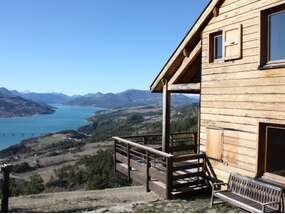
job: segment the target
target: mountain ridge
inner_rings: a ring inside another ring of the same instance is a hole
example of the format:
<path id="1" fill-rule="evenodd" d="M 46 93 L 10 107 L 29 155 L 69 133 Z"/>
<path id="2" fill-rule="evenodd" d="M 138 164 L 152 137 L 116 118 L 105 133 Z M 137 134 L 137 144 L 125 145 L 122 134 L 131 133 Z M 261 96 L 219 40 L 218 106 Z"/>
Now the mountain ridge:
<path id="1" fill-rule="evenodd" d="M 69 96 L 62 93 L 47 93 L 25 92 L 19 92 L 15 90 L 9 90 L 5 88 L 0 88 L 0 95 L 7 96 L 16 96 L 39 103 L 44 104 L 58 104 L 80 106 L 92 106 L 104 108 L 111 108 L 128 107 L 150 105 L 162 105 L 162 95 L 158 93 L 152 93 L 147 90 L 130 89 L 117 93 L 104 93 L 100 92 L 94 93 L 90 93 L 83 95 L 77 95 Z M 172 97 L 172 104 L 175 106 L 187 104 L 191 102 L 195 102 L 199 101 L 193 96 L 191 97 L 179 94 L 174 94 Z"/>
<path id="2" fill-rule="evenodd" d="M 148 105 L 162 105 L 162 94 L 154 93 L 149 92 L 151 91 L 143 90 L 130 89 L 125 91 L 117 93 L 107 93 L 105 94 L 101 93 L 97 93 L 93 95 L 91 94 L 83 96 L 73 99 L 65 104 L 71 105 L 88 106 L 92 106 L 106 108 L 113 108 L 128 107 Z M 189 97 L 184 95 L 176 94 L 172 96 L 172 104 L 175 106 L 182 105 L 193 102 L 197 103 L 197 99 L 194 97 Z"/>

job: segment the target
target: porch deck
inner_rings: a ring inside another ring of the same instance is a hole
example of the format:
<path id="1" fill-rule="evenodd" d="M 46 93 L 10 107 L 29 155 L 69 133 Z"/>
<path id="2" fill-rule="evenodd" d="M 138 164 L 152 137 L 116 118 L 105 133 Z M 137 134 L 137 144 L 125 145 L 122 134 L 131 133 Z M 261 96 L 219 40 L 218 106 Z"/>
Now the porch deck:
<path id="1" fill-rule="evenodd" d="M 161 151 L 161 135 L 128 136 L 123 138 L 117 137 L 113 137 L 114 141 L 114 151 L 115 171 L 126 175 L 130 181 L 145 185 L 147 191 L 151 190 L 159 194 L 166 199 L 190 194 L 199 191 L 204 191 L 209 189 L 209 182 L 208 178 L 212 176 L 211 171 L 208 166 L 207 162 L 206 155 L 197 153 L 197 133 L 176 133 L 171 135 L 169 153 Z"/>

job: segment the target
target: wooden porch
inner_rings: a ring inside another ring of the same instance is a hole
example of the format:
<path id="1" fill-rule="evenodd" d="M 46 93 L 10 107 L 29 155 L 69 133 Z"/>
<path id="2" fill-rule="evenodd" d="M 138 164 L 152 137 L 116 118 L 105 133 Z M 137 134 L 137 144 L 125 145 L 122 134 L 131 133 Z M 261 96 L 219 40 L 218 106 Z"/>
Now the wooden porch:
<path id="1" fill-rule="evenodd" d="M 170 140 L 169 153 L 163 152 L 161 145 L 161 135 L 154 135 L 132 136 L 122 138 L 118 137 L 113 137 L 114 141 L 114 151 L 115 171 L 123 174 L 127 176 L 129 180 L 136 183 L 145 185 L 147 191 L 154 191 L 166 199 L 170 199 L 176 197 L 188 195 L 194 192 L 209 190 L 209 177 L 213 177 L 214 175 L 209 166 L 205 154 L 197 154 L 197 133 L 176 133 L 170 135 Z"/>

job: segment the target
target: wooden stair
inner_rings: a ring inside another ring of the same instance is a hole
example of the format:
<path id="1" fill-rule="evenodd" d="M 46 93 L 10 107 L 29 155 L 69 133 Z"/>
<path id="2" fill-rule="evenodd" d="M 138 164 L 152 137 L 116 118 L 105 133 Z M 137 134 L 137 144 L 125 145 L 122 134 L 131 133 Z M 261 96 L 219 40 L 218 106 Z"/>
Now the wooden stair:
<path id="1" fill-rule="evenodd" d="M 196 193 L 204 192 L 209 190 L 209 186 L 207 181 L 203 173 L 200 169 L 202 166 L 202 164 L 198 162 L 195 169 L 193 162 L 189 162 L 187 163 L 179 164 L 179 166 L 173 168 L 175 169 L 179 169 L 179 171 L 174 171 L 173 176 L 174 180 L 172 184 L 171 196 L 174 198 L 190 195 Z M 163 197 L 165 196 L 166 187 L 165 183 L 157 179 L 151 178 L 149 181 L 149 188 Z M 146 177 L 144 173 L 131 167 L 130 172 L 130 178 L 132 182 L 136 184 L 145 185 L 146 181 Z M 126 176 L 128 176 L 128 165 L 125 163 L 119 163 L 119 161 L 116 165 L 116 169 L 121 173 Z"/>

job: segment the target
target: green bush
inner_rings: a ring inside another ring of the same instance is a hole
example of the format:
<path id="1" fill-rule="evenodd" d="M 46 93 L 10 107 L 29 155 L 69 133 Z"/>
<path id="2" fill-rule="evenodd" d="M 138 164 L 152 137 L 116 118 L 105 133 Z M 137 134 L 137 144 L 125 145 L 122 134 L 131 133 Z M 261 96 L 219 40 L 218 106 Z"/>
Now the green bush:
<path id="1" fill-rule="evenodd" d="M 88 156 L 82 158 L 74 165 L 65 166 L 59 169 L 55 170 L 55 177 L 52 177 L 46 186 L 51 192 L 53 189 L 72 190 L 83 188 L 90 190 L 110 188 L 124 186 L 129 185 L 126 179 L 114 173 L 112 155 L 111 151 L 107 150 L 99 150 L 96 155 Z"/>
<path id="2" fill-rule="evenodd" d="M 31 176 L 30 180 L 27 184 L 26 189 L 26 194 L 38 194 L 44 191 L 45 189 L 44 181 L 43 180 L 40 175 L 36 174 L 32 176 Z"/>
<path id="3" fill-rule="evenodd" d="M 28 195 L 33 194 L 37 194 L 41 193 L 45 191 L 45 187 L 44 182 L 40 175 L 39 174 L 35 174 L 30 177 L 30 181 L 17 181 L 13 179 L 11 179 L 10 186 L 10 192 L 11 196 Z"/>
<path id="4" fill-rule="evenodd" d="M 131 114 L 127 117 L 127 121 L 132 124 L 135 123 L 140 123 L 144 121 L 144 117 L 140 114 L 136 113 L 132 113 L 134 114 Z"/>

